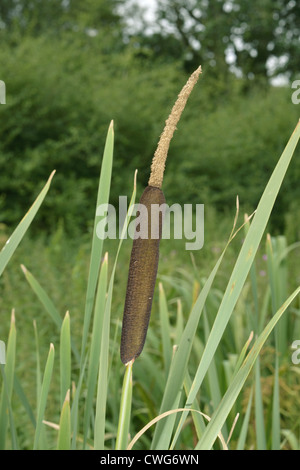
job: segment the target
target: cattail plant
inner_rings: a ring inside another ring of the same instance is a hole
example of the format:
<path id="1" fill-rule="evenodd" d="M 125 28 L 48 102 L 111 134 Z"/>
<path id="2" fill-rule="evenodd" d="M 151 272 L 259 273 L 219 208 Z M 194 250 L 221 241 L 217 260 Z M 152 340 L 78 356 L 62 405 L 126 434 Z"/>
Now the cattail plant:
<path id="1" fill-rule="evenodd" d="M 116 450 L 126 448 L 127 444 L 130 416 L 132 389 L 132 367 L 135 360 L 141 353 L 144 346 L 149 323 L 159 258 L 159 246 L 162 233 L 162 211 L 157 218 L 152 209 L 153 205 L 160 206 L 165 203 L 165 198 L 162 190 L 162 186 L 166 160 L 170 143 L 189 96 L 198 79 L 202 68 L 198 67 L 190 77 L 178 96 L 176 101 L 167 120 L 152 161 L 150 177 L 147 186 L 144 191 L 139 202 L 145 209 L 139 216 L 139 223 L 136 228 L 131 255 L 123 317 L 121 341 L 121 360 L 126 366 L 126 370 L 123 385 L 116 444 Z M 148 228 L 146 236 L 139 237 L 138 225 Z"/>
<path id="2" fill-rule="evenodd" d="M 140 216 L 136 228 L 131 255 L 122 327 L 121 346 L 121 360 L 125 365 L 134 360 L 140 355 L 145 342 L 150 316 L 159 260 L 159 246 L 162 233 L 162 223 L 163 213 L 159 211 L 159 218 L 152 209 L 154 205 L 162 206 L 166 201 L 162 190 L 162 186 L 166 160 L 170 143 L 189 96 L 201 73 L 201 66 L 193 73 L 181 91 L 166 122 L 153 158 L 150 177 L 147 186 L 144 191 L 139 202 L 145 209 Z M 141 237 L 137 226 L 148 227 L 147 233 Z"/>
<path id="3" fill-rule="evenodd" d="M 228 241 L 193 301 L 184 326 L 179 308 L 175 336 L 176 348 L 164 371 L 153 361 L 137 374 L 137 381 L 154 375 L 158 382 L 165 379 L 158 392 L 162 395 L 158 414 L 139 431 L 128 445 L 128 434 L 131 409 L 133 364 L 143 348 L 149 319 L 158 260 L 159 238 L 162 220 L 157 222 L 158 237 L 134 241 L 125 311 L 122 344 L 122 359 L 126 365 L 123 384 L 115 449 L 132 449 L 135 444 L 150 427 L 155 425 L 150 450 L 194 448 L 198 450 L 212 449 L 218 436 L 225 431 L 225 447 L 241 450 L 247 447 L 248 431 L 252 434 L 252 395 L 256 403 L 263 403 L 258 356 L 274 328 L 275 360 L 272 411 L 266 415 L 262 406 L 255 406 L 256 448 L 283 449 L 288 441 L 291 448 L 299 449 L 295 429 L 282 428 L 280 410 L 284 408 L 280 400 L 281 360 L 290 359 L 288 331 L 299 332 L 298 315 L 288 315 L 289 326 L 282 322 L 283 314 L 300 293 L 300 285 L 287 297 L 287 274 L 285 260 L 292 249 L 299 247 L 299 242 L 287 247 L 283 237 L 273 239 L 267 235 L 266 247 L 270 290 L 266 289 L 262 299 L 258 297 L 259 285 L 254 262 L 263 238 L 272 210 L 300 137 L 300 121 L 281 155 L 261 197 L 251 224 L 250 217 L 245 217 L 245 236 L 221 298 L 218 291 L 215 304 L 218 308 L 211 326 L 205 307 L 208 298 L 215 295 L 212 286 L 229 245 L 242 227 L 236 228 L 238 209 Z M 87 300 L 83 327 L 82 356 L 77 350 L 71 334 L 69 311 L 62 319 L 54 303 L 37 279 L 22 264 L 22 270 L 28 283 L 60 333 L 59 362 L 61 374 L 54 374 L 56 350 L 51 342 L 43 375 L 41 367 L 38 328 L 34 320 L 36 354 L 36 386 L 37 404 L 33 409 L 16 374 L 17 354 L 17 333 L 14 308 L 6 347 L 0 340 L 0 448 L 17 450 L 25 444 L 27 449 L 31 435 L 33 449 L 56 448 L 60 449 L 93 448 L 97 450 L 107 449 L 115 425 L 106 416 L 109 381 L 113 392 L 118 389 L 119 376 L 110 369 L 111 336 L 110 331 L 114 279 L 120 249 L 136 195 L 136 180 L 126 218 L 108 284 L 108 254 L 106 253 L 101 264 L 103 240 L 95 236 L 98 222 L 97 210 L 95 214 L 90 270 L 86 295 Z M 153 161 L 148 187 L 141 200 L 150 215 L 152 205 L 162 202 L 162 185 L 165 162 L 170 141 L 188 96 L 194 83 L 191 79 L 181 93 L 168 120 Z M 0 252 L 0 277 L 13 256 L 48 192 L 54 172 Z M 96 207 L 108 202 L 113 156 L 113 127 L 111 122 L 108 133 L 102 161 Z M 160 286 L 160 305 L 163 351 L 170 353 L 170 328 L 166 321 L 168 313 Z M 47 406 L 51 399 L 52 379 L 60 378 L 60 424 L 48 419 L 52 408 L 57 419 L 57 406 Z M 250 394 L 245 413 L 241 412 L 248 394 L 241 396 L 241 391 L 254 365 L 255 371 L 253 390 Z M 182 433 L 188 412 L 192 413 L 193 435 Z M 240 413 L 239 423 L 236 430 L 237 442 L 231 440 L 227 420 L 233 421 L 233 428 Z M 204 348 L 198 348 L 199 342 L 194 343 L 200 320 L 204 334 Z M 47 439 L 45 426 L 57 431 L 57 445 Z M 112 393 L 110 400 L 111 415 L 115 417 L 115 397 Z M 249 301 L 247 284 L 249 279 L 253 294 L 253 303 Z M 90 336 L 91 305 L 95 305 L 92 331 Z M 80 401 L 85 401 L 84 417 L 81 421 Z M 208 403 L 210 412 L 206 416 L 200 409 Z M 152 403 L 157 403 L 158 395 L 154 391 Z M 25 415 L 28 420 L 28 431 L 23 425 Z M 189 376 L 189 362 L 192 355 L 192 369 Z M 15 393 L 18 398 L 17 408 L 13 399 Z M 178 420 L 174 419 L 176 413 L 182 413 Z M 209 421 L 207 425 L 202 420 L 203 415 Z M 211 394 L 206 395 L 206 389 L 214 390 Z M 141 382 L 145 391 L 148 382 Z M 206 377 L 208 387 L 202 387 Z M 27 343 L 21 334 L 24 348 Z M 193 80 L 198 78 L 199 68 Z M 97 395 L 94 403 L 97 379 Z M 201 389 L 201 401 L 197 400 Z M 250 341 L 254 341 L 249 352 Z M 29 368 L 26 358 L 24 366 Z M 254 331 L 248 331 L 254 324 Z M 251 311 L 251 303 L 256 316 Z"/>

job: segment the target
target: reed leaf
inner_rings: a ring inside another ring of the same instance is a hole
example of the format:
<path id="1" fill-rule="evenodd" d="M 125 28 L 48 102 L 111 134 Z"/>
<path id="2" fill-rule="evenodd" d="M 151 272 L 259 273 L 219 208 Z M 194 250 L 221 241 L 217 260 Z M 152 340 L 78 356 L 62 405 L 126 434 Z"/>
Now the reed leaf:
<path id="1" fill-rule="evenodd" d="M 8 419 L 9 420 L 11 432 L 13 449 L 17 448 L 17 441 L 15 428 L 12 414 L 11 401 L 14 381 L 16 354 L 16 336 L 15 315 L 13 309 L 11 316 L 11 321 L 7 345 L 6 364 L 5 365 L 0 365 L 3 379 L 3 385 L 0 404 L 0 449 L 4 450 L 6 443 Z"/>
<path id="2" fill-rule="evenodd" d="M 60 331 L 62 324 L 62 319 L 59 313 L 51 299 L 49 297 L 45 290 L 30 271 L 23 265 L 20 266 L 28 283 L 37 297 L 44 307 Z"/>
<path id="3" fill-rule="evenodd" d="M 35 320 L 34 319 L 33 323 L 35 339 L 36 355 L 36 402 L 38 405 L 41 394 L 42 382 L 42 375 L 40 359 L 39 342 L 39 338 L 37 324 Z M 46 428 L 42 426 L 41 429 L 39 440 L 39 444 L 40 448 L 44 449 L 48 449 L 46 430 Z M 36 430 L 36 417 L 34 417 L 34 426 Z M 36 414 L 37 412 L 39 410 L 36 410 Z"/>
<path id="4" fill-rule="evenodd" d="M 166 376 L 167 378 L 172 357 L 171 331 L 168 308 L 165 294 L 163 284 L 159 282 L 159 304 L 160 322 L 161 328 L 162 344 L 164 361 L 164 365 Z"/>
<path id="5" fill-rule="evenodd" d="M 61 406 L 62 406 L 66 398 L 67 393 L 70 388 L 71 384 L 71 344 L 70 321 L 70 316 L 68 311 L 66 314 L 62 324 L 60 335 L 60 390 Z"/>
<path id="6" fill-rule="evenodd" d="M 93 402 L 97 381 L 99 362 L 104 316 L 106 300 L 107 284 L 108 258 L 108 253 L 106 253 L 103 260 L 101 267 L 99 278 L 95 304 L 93 325 L 90 350 L 89 355 L 89 360 L 87 378 L 87 392 L 85 405 L 84 418 L 83 443 L 85 447 L 91 416 Z"/>
<path id="7" fill-rule="evenodd" d="M 121 399 L 119 419 L 118 426 L 116 442 L 115 450 L 123 450 L 127 448 L 129 435 L 129 429 L 131 412 L 132 390 L 132 370 L 133 362 L 130 362 L 126 367 L 123 383 Z"/>
<path id="8" fill-rule="evenodd" d="M 59 425 L 58 439 L 57 448 L 59 450 L 70 450 L 71 438 L 71 430 L 70 407 L 70 390 L 68 390 L 66 394 L 61 413 Z"/>
<path id="9" fill-rule="evenodd" d="M 85 355 L 85 350 L 92 312 L 94 307 L 95 297 L 101 260 L 102 256 L 103 245 L 104 237 L 97 233 L 97 226 L 102 216 L 97 213 L 98 207 L 103 204 L 108 204 L 110 191 L 113 157 L 114 139 L 113 120 L 109 127 L 106 139 L 102 162 L 100 174 L 94 222 L 92 243 L 90 259 L 90 263 L 88 280 L 86 294 L 85 309 L 82 340 L 81 363 L 83 363 Z"/>
<path id="10" fill-rule="evenodd" d="M 6 360 L 6 353 L 5 342 L 1 340 L 0 343 L 0 364 L 5 364 Z"/>
<path id="11" fill-rule="evenodd" d="M 266 450 L 267 445 L 266 440 L 265 424 L 263 402 L 263 398 L 261 384 L 260 360 L 258 356 L 255 366 L 255 415 L 256 442 L 256 446 L 257 450 Z"/>
<path id="12" fill-rule="evenodd" d="M 192 347 L 193 341 L 203 309 L 211 288 L 228 246 L 237 232 L 234 233 L 237 219 L 237 214 L 236 214 L 231 235 L 224 249 L 209 276 L 205 282 L 199 295 L 192 309 L 172 361 L 160 409 L 160 415 L 171 409 L 177 408 L 178 401 L 180 396 L 178 392 L 182 387 L 184 380 L 187 366 Z M 151 445 L 151 449 L 165 449 L 169 447 L 173 427 L 169 424 L 175 420 L 172 416 L 163 421 L 159 420 L 155 429 L 153 439 Z"/>
<path id="13" fill-rule="evenodd" d="M 50 187 L 51 182 L 54 175 L 55 171 L 53 171 L 50 176 L 46 184 L 30 208 L 26 214 L 20 222 L 10 237 L 6 242 L 0 253 L 0 277 L 3 272 L 5 268 L 15 251 L 25 234 L 38 211 Z"/>
<path id="14" fill-rule="evenodd" d="M 24 274 L 27 281 L 41 303 L 44 307 L 46 311 L 50 316 L 60 332 L 62 325 L 63 321 L 57 309 L 45 290 L 39 282 L 31 272 L 23 265 L 20 266 Z M 71 338 L 71 345 L 72 351 L 78 362 L 80 361 L 80 356 L 77 348 L 73 340 Z"/>
<path id="15" fill-rule="evenodd" d="M 34 438 L 33 450 L 37 450 L 39 446 L 39 441 L 46 407 L 48 395 L 52 374 L 54 362 L 54 345 L 51 343 L 44 372 L 42 384 L 38 404 L 38 410 L 36 424 L 36 428 Z"/>
<path id="16" fill-rule="evenodd" d="M 282 306 L 271 319 L 263 331 L 256 340 L 251 350 L 248 354 L 244 362 L 237 373 L 234 377 L 223 398 L 220 404 L 212 416 L 206 430 L 196 447 L 197 450 L 209 450 L 213 445 L 217 437 L 219 432 L 225 421 L 247 378 L 257 358 L 260 351 L 271 332 L 283 314 L 291 303 L 300 292 L 300 287 L 293 292 Z"/>
<path id="17" fill-rule="evenodd" d="M 278 193 L 291 160 L 300 136 L 300 123 L 298 123 L 283 152 L 267 184 L 259 203 L 252 222 L 250 226 L 234 267 L 212 328 L 196 373 L 190 393 L 187 398 L 185 407 L 188 409 L 193 402 L 200 388 L 206 373 L 224 332 L 246 280 L 253 262 L 267 224 Z M 181 428 L 186 417 L 187 411 L 182 414 L 182 418 L 177 431 L 177 435 Z"/>

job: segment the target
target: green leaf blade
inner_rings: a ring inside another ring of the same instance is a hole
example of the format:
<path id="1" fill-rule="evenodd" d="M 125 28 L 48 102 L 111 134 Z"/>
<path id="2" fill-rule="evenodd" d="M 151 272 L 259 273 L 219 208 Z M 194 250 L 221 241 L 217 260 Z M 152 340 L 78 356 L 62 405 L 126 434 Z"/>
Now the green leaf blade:
<path id="1" fill-rule="evenodd" d="M 50 187 L 52 179 L 54 175 L 55 171 L 53 171 L 50 176 L 46 184 L 30 208 L 26 214 L 20 222 L 2 249 L 0 253 L 0 277 L 3 272 L 5 268 L 18 246 L 25 234 L 38 211 Z"/>

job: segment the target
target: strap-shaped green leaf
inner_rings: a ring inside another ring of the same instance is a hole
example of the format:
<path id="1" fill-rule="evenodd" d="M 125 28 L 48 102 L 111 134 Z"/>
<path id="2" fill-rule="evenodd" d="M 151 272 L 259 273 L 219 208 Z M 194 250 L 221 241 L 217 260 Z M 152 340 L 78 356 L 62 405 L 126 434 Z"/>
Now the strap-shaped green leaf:
<path id="1" fill-rule="evenodd" d="M 21 221 L 16 228 L 2 249 L 0 253 L 0 275 L 2 274 L 5 268 L 12 256 L 25 234 L 27 230 L 38 211 L 49 189 L 52 179 L 54 175 L 55 171 L 53 171 L 50 176 L 46 184 L 35 201 Z"/>

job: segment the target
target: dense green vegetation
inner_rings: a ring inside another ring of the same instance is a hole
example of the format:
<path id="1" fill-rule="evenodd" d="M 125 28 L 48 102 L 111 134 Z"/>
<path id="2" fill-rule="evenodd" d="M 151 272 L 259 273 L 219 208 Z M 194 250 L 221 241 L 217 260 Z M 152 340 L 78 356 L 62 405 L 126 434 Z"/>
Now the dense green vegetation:
<path id="1" fill-rule="evenodd" d="M 127 194 L 128 183 L 136 167 L 139 172 L 138 182 L 143 186 L 149 175 L 149 166 L 160 133 L 175 96 L 186 79 L 184 52 L 181 57 L 164 57 L 143 43 L 147 38 L 133 37 L 126 46 L 121 39 L 121 20 L 116 16 L 100 28 L 96 37 L 85 34 L 84 24 L 93 18 L 93 10 L 86 16 L 74 6 L 77 16 L 68 15 L 78 24 L 79 31 L 68 30 L 62 16 L 57 24 L 51 16 L 45 26 L 38 12 L 24 31 L 19 24 L 1 31 L 1 78 L 7 85 L 7 104 L 1 107 L 0 178 L 0 195 L 1 222 L 11 226 L 17 223 L 36 193 L 36 183 L 46 178 L 53 169 L 58 170 L 54 187 L 41 213 L 39 227 L 52 228 L 60 220 L 64 221 L 65 229 L 73 234 L 86 229 L 87 222 L 92 218 L 94 209 L 90 202 L 94 198 L 99 166 L 99 150 L 109 122 L 114 119 L 116 134 L 116 153 L 112 191 L 112 202 L 116 203 L 118 195 Z M 223 212 L 233 207 L 237 194 L 244 210 L 254 210 L 263 187 L 298 118 L 298 107 L 291 102 L 291 86 L 274 88 L 262 82 L 261 76 L 250 81 L 245 77 L 238 79 L 231 73 L 215 67 L 200 56 L 203 74 L 171 148 L 164 188 L 168 202 L 200 202 L 211 205 Z M 300 161 L 296 158 L 280 197 L 277 208 L 280 217 L 276 220 L 282 230 L 282 214 L 287 212 L 299 194 Z M 105 16 L 100 7 L 99 15 Z M 217 129 L 218 139 L 213 138 Z"/>
<path id="2" fill-rule="evenodd" d="M 5 0 L 0 4 L 0 79 L 6 83 L 6 105 L 0 105 L 0 248 L 27 211 L 52 171 L 57 169 L 51 188 L 28 233 L 0 279 L 0 340 L 8 341 L 11 310 L 15 309 L 17 332 L 16 373 L 32 408 L 36 412 L 36 356 L 33 321 L 37 323 L 41 370 L 46 362 L 50 342 L 57 346 L 60 333 L 26 282 L 21 264 L 36 276 L 62 317 L 70 310 L 72 338 L 80 350 L 93 223 L 103 148 L 109 122 L 114 119 L 115 140 L 110 202 L 117 204 L 119 195 L 131 195 L 134 171 L 138 168 L 137 195 L 148 180 L 151 160 L 165 120 L 177 95 L 192 69 L 201 64 L 203 73 L 185 110 L 170 148 L 163 188 L 168 203 L 203 203 L 205 207 L 205 240 L 203 249 L 192 254 L 184 250 L 180 239 L 161 244 L 161 257 L 158 280 L 164 285 L 173 340 L 188 314 L 199 292 L 225 245 L 232 227 L 237 194 L 240 202 L 240 225 L 245 212 L 250 213 L 255 209 L 268 180 L 299 118 L 299 107 L 291 102 L 291 81 L 299 77 L 299 3 L 267 0 L 262 2 L 182 0 L 158 2 L 156 28 L 146 34 L 143 14 L 126 1 L 88 1 L 16 2 Z M 285 338 L 287 348 L 280 363 L 279 375 L 274 374 L 274 352 L 278 346 L 273 336 L 262 352 L 260 366 L 256 368 L 256 404 L 252 403 L 246 448 L 277 446 L 272 431 L 273 385 L 280 377 L 281 445 L 286 449 L 298 447 L 299 424 L 299 365 L 291 373 L 290 345 L 299 332 L 299 297 L 291 308 Z M 274 251 L 285 245 L 295 247 L 288 255 L 284 251 L 283 268 L 278 275 L 286 297 L 299 285 L 300 150 L 298 146 L 282 186 L 267 228 L 274 238 Z M 201 407 L 210 415 L 230 383 L 236 360 L 252 329 L 256 304 L 251 273 L 201 392 Z M 157 289 L 145 353 L 135 365 L 132 428 L 133 434 L 159 413 L 165 369 L 162 347 L 159 294 Z M 114 444 L 123 369 L 117 353 L 131 241 L 126 239 L 119 255 L 112 301 L 111 375 L 107 411 L 107 447 L 112 448 Z M 242 231 L 229 247 L 208 299 L 188 367 L 193 371 L 201 358 L 206 336 L 211 327 L 244 236 Z M 266 259 L 268 244 L 264 237 L 256 257 L 257 292 L 263 321 L 274 313 L 271 303 L 272 273 Z M 20 448 L 32 448 L 34 428 L 18 392 L 13 406 Z M 58 381 L 53 380 L 46 417 L 59 423 L 60 401 Z M 253 376 L 230 414 L 229 427 L 237 411 L 246 414 Z M 188 449 L 195 436 L 195 428 L 186 425 L 179 446 Z M 109 253 L 109 274 L 116 254 L 118 241 L 108 240 L 104 247 Z M 271 74 L 285 73 L 287 85 L 274 87 L 270 83 Z M 48 448 L 55 448 L 57 433 L 50 429 Z M 272 55 L 280 62 L 272 71 L 266 67 Z M 139 446 L 148 448 L 152 436 L 148 431 Z M 73 361 L 72 379 L 77 385 L 79 366 Z M 241 419 L 232 440 L 232 448 L 236 447 L 241 427 Z M 141 26 L 131 30 L 126 21 L 129 16 Z M 262 434 L 257 433 L 257 421 L 264 418 Z M 233 53 L 234 62 L 226 61 L 227 52 Z M 7 438 L 6 447 L 12 446 L 11 437 Z M 264 413 L 260 409 L 259 398 L 263 401 Z M 55 371 L 59 376 L 59 364 L 55 362 Z M 217 380 L 219 393 L 213 394 Z M 123 14 L 115 8 L 121 3 Z"/>
<path id="3" fill-rule="evenodd" d="M 25 239 L 1 278 L 1 310 L 8 318 L 13 307 L 12 321 L 2 325 L 3 337 L 9 337 L 7 348 L 7 362 L 5 369 L 13 413 L 9 418 L 9 428 L 5 410 L 6 382 L 2 388 L 0 438 L 2 448 L 33 448 L 53 449 L 63 444 L 57 436 L 57 424 L 66 416 L 64 424 L 68 424 L 68 413 L 61 410 L 64 395 L 59 386 L 68 376 L 72 383 L 71 399 L 72 413 L 80 413 L 75 448 L 82 448 L 84 438 L 93 448 L 94 421 L 90 423 L 92 435 L 83 430 L 83 416 L 90 379 L 85 377 L 82 386 L 78 376 L 83 369 L 79 368 L 78 357 L 86 315 L 84 306 L 91 244 L 90 236 L 83 240 L 78 252 L 78 240 L 69 239 L 60 227 L 47 241 Z M 208 275 L 223 249 L 231 228 L 228 218 L 221 218 L 210 210 L 206 219 L 206 231 L 210 236 L 204 248 L 190 259 L 180 240 L 163 242 L 159 276 L 160 288 L 156 291 L 154 309 L 145 349 L 141 358 L 134 366 L 134 389 L 130 430 L 132 436 L 159 413 L 159 403 L 165 390 L 164 385 L 168 371 L 166 352 L 170 361 L 171 344 L 176 344 L 189 317 L 188 312 L 195 310 Z M 299 307 L 294 304 L 279 324 L 263 352 L 240 397 L 235 403 L 222 432 L 226 438 L 237 412 L 241 416 L 230 442 L 230 448 L 297 448 L 299 378 L 297 365 L 291 366 L 290 340 L 299 337 Z M 299 283 L 299 243 L 288 247 L 285 237 L 265 238 L 261 243 L 252 269 L 201 388 L 200 409 L 210 416 L 235 377 L 234 370 L 251 331 L 259 333 L 292 289 Z M 120 398 L 122 370 L 118 353 L 119 348 L 120 326 L 127 272 L 123 268 L 128 262 L 130 244 L 128 239 L 119 254 L 111 307 L 111 335 L 102 337 L 109 351 L 109 363 L 107 388 L 106 433 L 103 437 L 106 448 L 114 448 Z M 229 246 L 213 287 L 209 291 L 189 360 L 189 371 L 193 375 L 208 343 L 207 339 L 224 294 L 224 290 L 246 232 L 241 232 Z M 57 326 L 57 315 L 61 322 L 67 309 L 71 316 L 72 350 L 72 364 L 63 369 L 63 334 Z M 186 427 L 180 432 L 179 449 L 192 448 L 196 433 L 189 418 Z M 111 241 L 104 246 L 109 253 L 109 276 L 116 254 L 117 243 Z M 152 437 L 151 430 L 142 437 L 137 448 L 150 448 Z M 42 375 L 49 378 L 49 371 L 54 367 L 50 389 L 41 386 Z M 42 426 L 43 415 L 48 423 L 36 441 L 36 418 Z M 41 395 L 45 398 L 43 411 L 35 418 Z M 48 343 L 54 345 L 58 357 L 53 364 L 53 345 L 47 358 Z M 10 245 L 1 253 L 0 266 L 2 273 L 4 257 Z M 241 257 L 239 272 L 243 277 L 244 263 Z M 62 410 L 70 410 L 70 402 L 66 400 Z M 66 446 L 70 446 L 70 435 L 65 434 Z M 199 437 L 199 420 L 193 418 Z M 76 405 L 77 389 L 80 394 L 80 402 Z M 256 226 L 258 231 L 263 231 L 258 220 Z M 100 383 L 106 378 L 99 371 Z M 190 386 L 185 381 L 185 389 L 187 394 Z M 2 232 L 3 242 L 7 239 L 7 234 Z M 11 382 L 14 370 L 16 375 L 15 382 Z M 99 338 L 99 329 L 92 332 Z M 92 354 L 93 348 L 89 346 L 88 355 Z M 108 262 L 104 257 L 102 267 Z M 255 406 L 251 397 L 254 392 Z"/>

